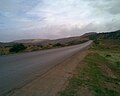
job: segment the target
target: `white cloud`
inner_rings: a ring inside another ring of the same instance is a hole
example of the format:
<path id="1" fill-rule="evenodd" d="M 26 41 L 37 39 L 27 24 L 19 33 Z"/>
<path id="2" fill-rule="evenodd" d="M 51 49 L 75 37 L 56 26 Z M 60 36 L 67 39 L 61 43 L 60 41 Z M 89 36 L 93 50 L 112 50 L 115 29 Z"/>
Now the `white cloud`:
<path id="1" fill-rule="evenodd" d="M 119 7 L 120 1 L 118 0 L 28 0 L 30 1 L 22 0 L 2 0 L 0 6 L 0 12 L 1 22 L 0 20 L 1 25 L 0 30 L 2 30 L 0 34 L 5 30 L 4 32 L 11 32 L 7 30 L 12 28 L 12 31 L 18 32 L 18 36 L 20 32 L 27 38 L 28 37 L 34 35 L 33 37 L 40 38 L 58 38 L 68 36 L 73 36 L 83 34 L 84 32 L 93 31 L 107 31 L 116 30 L 120 28 L 120 22 L 119 24 L 120 18 L 120 5 Z"/>

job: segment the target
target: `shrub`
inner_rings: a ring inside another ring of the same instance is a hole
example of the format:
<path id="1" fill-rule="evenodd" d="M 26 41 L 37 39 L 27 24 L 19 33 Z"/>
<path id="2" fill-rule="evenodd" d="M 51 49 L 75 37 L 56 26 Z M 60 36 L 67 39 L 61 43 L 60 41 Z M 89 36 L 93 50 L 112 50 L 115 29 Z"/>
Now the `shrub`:
<path id="1" fill-rule="evenodd" d="M 9 51 L 12 52 L 17 52 L 15 53 L 22 51 L 26 49 L 26 47 L 22 44 L 14 44 L 12 47 L 12 49 L 11 47 Z"/>
<path id="2" fill-rule="evenodd" d="M 111 55 L 107 54 L 106 57 L 111 57 Z"/>
<path id="3" fill-rule="evenodd" d="M 52 46 L 56 47 L 63 47 L 64 45 L 60 43 L 57 43 Z"/>
<path id="4" fill-rule="evenodd" d="M 95 40 L 92 41 L 97 45 L 99 44 L 99 40 L 95 39 Z"/>

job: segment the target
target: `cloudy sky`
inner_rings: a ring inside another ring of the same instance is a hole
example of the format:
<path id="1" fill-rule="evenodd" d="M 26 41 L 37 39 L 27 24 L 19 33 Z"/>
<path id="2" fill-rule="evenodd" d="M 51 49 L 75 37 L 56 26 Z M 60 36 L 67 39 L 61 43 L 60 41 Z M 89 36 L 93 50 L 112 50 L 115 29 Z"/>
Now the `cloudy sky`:
<path id="1" fill-rule="evenodd" d="M 53 39 L 57 38 L 73 36 L 80 35 L 86 32 L 91 32 L 96 31 L 96 32 L 116 30 L 120 28 L 120 0 L 0 0 L 0 41 L 10 41 L 18 39 L 37 38 L 48 38 Z"/>

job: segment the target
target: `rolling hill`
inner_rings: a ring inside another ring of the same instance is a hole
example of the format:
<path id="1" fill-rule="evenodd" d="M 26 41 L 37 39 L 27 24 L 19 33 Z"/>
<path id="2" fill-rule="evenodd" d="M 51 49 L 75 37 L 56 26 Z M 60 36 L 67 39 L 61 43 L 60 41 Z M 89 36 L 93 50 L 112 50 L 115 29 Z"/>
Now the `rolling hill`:
<path id="1" fill-rule="evenodd" d="M 120 40 L 120 30 L 116 30 L 118 31 L 108 32 L 106 32 L 95 34 L 89 36 L 90 39 L 94 40 L 99 39 L 99 40 L 102 39 L 107 39 Z"/>
<path id="2" fill-rule="evenodd" d="M 29 43 L 38 43 L 49 40 L 47 39 L 23 39 L 21 40 L 16 40 L 12 42 L 15 43 L 24 43 L 22 44 Z"/>

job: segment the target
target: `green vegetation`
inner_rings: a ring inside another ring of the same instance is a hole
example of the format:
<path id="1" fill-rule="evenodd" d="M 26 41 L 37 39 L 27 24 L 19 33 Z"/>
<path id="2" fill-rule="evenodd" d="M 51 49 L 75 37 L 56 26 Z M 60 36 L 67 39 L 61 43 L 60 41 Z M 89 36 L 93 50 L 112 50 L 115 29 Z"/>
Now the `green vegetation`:
<path id="1" fill-rule="evenodd" d="M 120 40 L 120 30 L 116 30 L 118 31 L 110 32 L 102 33 L 96 34 L 89 36 L 90 39 L 95 40 L 99 40 L 103 39 L 101 40 L 106 39 L 119 40 Z"/>
<path id="2" fill-rule="evenodd" d="M 27 46 L 27 48 L 23 51 L 28 52 L 30 52 L 40 50 L 43 48 L 40 46 Z"/>
<path id="3" fill-rule="evenodd" d="M 52 46 L 54 47 L 64 47 L 66 45 L 59 43 L 57 43 Z"/>
<path id="4" fill-rule="evenodd" d="M 120 51 L 120 40 L 115 40 L 109 39 L 107 40 L 97 40 L 98 43 L 97 44 L 95 43 L 93 44 L 92 49 L 96 50 L 105 51 L 105 50 L 108 51 L 113 51 L 111 52 L 115 51 L 118 52 L 116 51 Z"/>
<path id="5" fill-rule="evenodd" d="M 26 47 L 22 44 L 14 44 L 12 47 L 12 49 L 11 47 L 9 51 L 12 52 L 16 52 L 14 53 L 20 52 L 26 49 Z"/>
<path id="6" fill-rule="evenodd" d="M 120 96 L 120 49 L 119 40 L 99 40 L 99 43 L 94 43 L 92 47 L 90 48 L 89 53 L 85 58 L 82 63 L 84 64 L 79 64 L 76 70 L 75 71 L 76 75 L 73 76 L 69 81 L 69 83 L 67 87 L 61 92 L 60 93 L 61 96 Z M 118 43 L 113 43 L 116 42 Z M 110 41 L 112 42 L 109 42 Z"/>
<path id="7" fill-rule="evenodd" d="M 9 49 L 11 48 L 7 47 L 0 47 L 0 55 L 5 55 L 10 54 Z"/>

